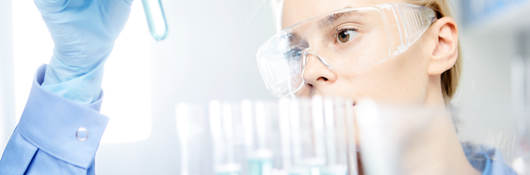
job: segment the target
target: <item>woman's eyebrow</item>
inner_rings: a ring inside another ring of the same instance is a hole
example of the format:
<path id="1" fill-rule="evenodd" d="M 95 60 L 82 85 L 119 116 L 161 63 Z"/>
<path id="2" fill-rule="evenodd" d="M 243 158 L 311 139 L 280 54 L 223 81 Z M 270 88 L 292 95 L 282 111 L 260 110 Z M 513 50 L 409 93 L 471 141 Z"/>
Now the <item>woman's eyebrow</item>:
<path id="1" fill-rule="evenodd" d="M 292 32 L 294 33 L 290 33 L 288 37 L 288 41 L 290 45 L 296 45 L 303 44 L 305 42 L 300 35 L 296 34 L 298 33 Z"/>
<path id="2" fill-rule="evenodd" d="M 322 20 L 319 25 L 320 27 L 324 27 L 337 21 L 345 17 L 358 16 L 362 16 L 362 14 L 354 10 L 351 10 L 350 12 L 351 7 L 346 7 L 326 17 L 325 20 Z"/>

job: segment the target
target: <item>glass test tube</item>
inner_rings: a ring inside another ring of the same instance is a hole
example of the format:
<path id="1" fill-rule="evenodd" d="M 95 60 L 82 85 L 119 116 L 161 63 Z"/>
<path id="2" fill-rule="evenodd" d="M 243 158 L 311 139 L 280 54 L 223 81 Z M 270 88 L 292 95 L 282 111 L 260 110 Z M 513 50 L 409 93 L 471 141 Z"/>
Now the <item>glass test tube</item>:
<path id="1" fill-rule="evenodd" d="M 349 129 L 353 128 L 353 122 L 346 120 L 350 119 L 348 112 L 351 108 L 346 108 L 347 103 L 339 103 L 339 101 L 316 97 L 311 100 L 289 101 L 281 101 L 280 114 L 280 123 L 282 135 L 283 159 L 283 166 L 287 171 L 287 175 L 351 175 L 356 174 L 357 170 L 356 166 L 350 166 L 350 162 L 357 159 L 349 160 L 355 155 L 353 150 L 354 142 L 351 131 Z"/>
<path id="2" fill-rule="evenodd" d="M 252 114 L 252 107 L 253 105 L 249 102 L 244 102 L 242 106 L 244 110 L 242 110 L 243 115 L 248 119 L 248 126 L 252 126 L 249 128 L 247 128 L 249 134 L 249 144 L 246 145 L 249 147 L 248 166 L 248 175 L 269 175 L 272 173 L 273 163 L 273 154 L 270 146 L 270 141 L 272 130 L 272 125 L 273 116 L 271 115 L 276 109 L 268 104 L 261 102 L 256 102 L 254 110 L 255 112 L 253 117 Z"/>
<path id="3" fill-rule="evenodd" d="M 163 6 L 161 0 L 142 0 L 142 2 L 144 9 L 146 17 L 150 32 L 153 37 L 156 41 L 160 41 L 165 39 L 167 37 L 168 33 L 168 27 L 166 18 Z"/>
<path id="4" fill-rule="evenodd" d="M 227 103 L 222 103 L 218 101 L 211 101 L 209 107 L 210 117 L 210 127 L 213 141 L 214 153 L 214 170 L 216 175 L 241 175 L 242 169 L 240 162 L 238 158 L 238 154 L 241 150 L 238 149 L 241 143 L 238 133 L 241 129 L 241 119 L 233 113 L 233 106 Z"/>

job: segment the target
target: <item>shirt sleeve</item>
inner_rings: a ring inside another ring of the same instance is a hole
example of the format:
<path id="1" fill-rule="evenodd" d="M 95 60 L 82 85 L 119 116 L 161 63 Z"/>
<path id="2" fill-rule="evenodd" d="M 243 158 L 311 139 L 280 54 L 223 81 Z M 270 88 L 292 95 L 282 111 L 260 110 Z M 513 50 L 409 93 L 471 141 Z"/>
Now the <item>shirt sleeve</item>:
<path id="1" fill-rule="evenodd" d="M 482 145 L 477 145 L 469 143 L 463 143 L 462 145 L 467 158 L 473 167 L 482 173 L 482 175 L 518 175 L 510 166 L 508 166 L 505 162 L 501 152 L 495 149 Z"/>
<path id="2" fill-rule="evenodd" d="M 46 65 L 40 67 L 33 85 L 30 96 L 20 120 L 7 145 L 0 161 L 0 174 L 4 175 L 35 174 L 94 174 L 94 162 L 95 154 L 99 145 L 101 137 L 109 119 L 99 113 L 102 94 L 93 104 L 84 104 L 78 103 L 65 99 L 45 90 L 41 87 L 46 69 Z"/>
<path id="3" fill-rule="evenodd" d="M 485 168 L 482 174 L 485 175 L 517 175 L 517 173 L 510 167 L 506 164 L 502 155 L 499 151 L 494 151 L 493 155 L 490 156 L 493 158 L 488 159 L 486 163 Z"/>

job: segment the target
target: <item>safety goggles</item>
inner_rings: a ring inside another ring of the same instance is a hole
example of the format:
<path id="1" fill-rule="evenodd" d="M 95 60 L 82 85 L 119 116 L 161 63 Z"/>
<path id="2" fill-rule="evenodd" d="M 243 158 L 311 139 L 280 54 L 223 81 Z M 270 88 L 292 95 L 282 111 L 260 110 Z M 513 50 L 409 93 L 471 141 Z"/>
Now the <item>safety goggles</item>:
<path id="1" fill-rule="evenodd" d="M 276 96 L 294 96 L 306 83 L 303 77 L 304 72 L 308 70 L 308 64 L 319 64 L 330 70 L 338 72 L 345 71 L 360 73 L 368 70 L 374 66 L 401 54 L 417 41 L 436 19 L 436 13 L 431 9 L 426 7 L 403 3 L 388 3 L 369 6 L 341 9 L 328 15 L 312 18 L 301 22 L 280 31 L 262 45 L 257 52 L 257 59 L 258 67 L 267 88 Z"/>

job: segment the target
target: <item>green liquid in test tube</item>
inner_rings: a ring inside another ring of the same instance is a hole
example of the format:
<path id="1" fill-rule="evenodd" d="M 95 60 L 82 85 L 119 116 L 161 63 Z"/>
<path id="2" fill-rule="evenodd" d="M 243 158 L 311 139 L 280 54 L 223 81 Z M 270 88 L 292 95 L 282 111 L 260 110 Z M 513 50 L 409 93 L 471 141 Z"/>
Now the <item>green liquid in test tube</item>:
<path id="1" fill-rule="evenodd" d="M 240 171 L 241 169 L 239 165 L 231 163 L 225 165 L 223 165 L 219 167 L 215 170 L 215 175 L 241 175 Z"/>
<path id="2" fill-rule="evenodd" d="M 142 0 L 142 2 L 144 9 L 146 17 L 150 32 L 153 37 L 156 41 L 160 41 L 165 39 L 167 37 L 168 33 L 168 27 L 165 14 L 161 0 Z"/>
<path id="3" fill-rule="evenodd" d="M 273 164 L 272 157 L 272 152 L 268 150 L 258 150 L 257 152 L 256 150 L 256 155 L 252 156 L 248 161 L 249 171 L 248 175 L 271 175 L 272 173 L 272 168 Z"/>
<path id="4" fill-rule="evenodd" d="M 272 170 L 272 160 L 262 159 L 252 159 L 250 160 L 249 161 L 249 175 L 270 175 Z"/>

